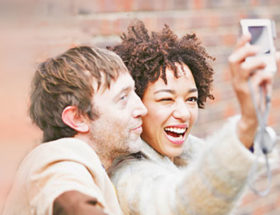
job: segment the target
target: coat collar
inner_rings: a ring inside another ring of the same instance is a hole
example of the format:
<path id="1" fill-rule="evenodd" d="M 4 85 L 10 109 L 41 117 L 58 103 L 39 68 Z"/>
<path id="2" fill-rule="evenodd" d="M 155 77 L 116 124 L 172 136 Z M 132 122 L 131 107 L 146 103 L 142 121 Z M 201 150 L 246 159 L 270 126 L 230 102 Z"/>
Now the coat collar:
<path id="1" fill-rule="evenodd" d="M 185 142 L 183 147 L 183 153 L 180 155 L 174 158 L 174 164 L 179 167 L 187 165 L 189 161 L 193 159 L 193 158 L 197 153 L 197 152 L 201 150 L 202 145 L 204 142 L 200 139 L 194 136 L 190 135 L 189 136 Z M 147 143 L 143 140 L 142 141 L 143 145 L 142 143 L 141 151 L 148 159 L 156 161 L 164 161 L 162 160 L 168 161 L 173 163 L 168 157 L 160 154 Z"/>

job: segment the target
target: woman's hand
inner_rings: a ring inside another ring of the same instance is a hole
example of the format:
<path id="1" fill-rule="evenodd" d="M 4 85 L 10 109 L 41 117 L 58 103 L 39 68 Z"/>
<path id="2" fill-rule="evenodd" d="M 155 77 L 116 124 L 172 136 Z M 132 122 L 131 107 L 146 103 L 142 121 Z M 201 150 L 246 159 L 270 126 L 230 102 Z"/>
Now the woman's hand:
<path id="1" fill-rule="evenodd" d="M 237 96 L 241 111 L 241 118 L 238 124 L 238 133 L 240 141 L 248 148 L 252 146 L 254 139 L 255 134 L 258 126 L 258 122 L 256 113 L 249 86 L 247 81 L 250 79 L 251 84 L 254 96 L 257 104 L 260 105 L 260 87 L 264 89 L 265 93 L 270 93 L 271 89 L 273 74 L 266 72 L 262 71 L 266 66 L 264 61 L 260 57 L 251 59 L 250 61 L 245 61 L 246 57 L 255 56 L 258 51 L 258 47 L 250 45 L 249 42 L 251 38 L 250 35 L 243 35 L 239 40 L 235 49 L 228 59 L 229 63 L 230 70 L 232 78 L 232 82 L 233 88 Z"/>
<path id="2" fill-rule="evenodd" d="M 278 72 L 280 72 L 280 52 L 277 52 L 276 55 L 277 66 L 278 68 Z"/>

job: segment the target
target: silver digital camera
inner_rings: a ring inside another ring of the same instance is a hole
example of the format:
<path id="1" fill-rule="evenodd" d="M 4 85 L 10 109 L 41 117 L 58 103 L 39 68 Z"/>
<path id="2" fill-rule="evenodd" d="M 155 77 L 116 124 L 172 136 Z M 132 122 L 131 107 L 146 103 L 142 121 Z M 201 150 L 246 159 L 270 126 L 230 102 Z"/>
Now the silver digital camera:
<path id="1" fill-rule="evenodd" d="M 245 34 L 250 34 L 251 36 L 250 44 L 253 45 L 257 45 L 260 49 L 259 53 L 256 56 L 252 57 L 248 57 L 247 56 L 246 61 L 250 61 L 254 58 L 259 58 L 264 61 L 265 61 L 266 64 L 265 71 L 274 72 L 278 71 L 277 70 L 275 51 L 274 43 L 273 41 L 276 37 L 276 31 L 274 22 L 268 19 L 243 19 L 240 21 L 242 33 Z"/>

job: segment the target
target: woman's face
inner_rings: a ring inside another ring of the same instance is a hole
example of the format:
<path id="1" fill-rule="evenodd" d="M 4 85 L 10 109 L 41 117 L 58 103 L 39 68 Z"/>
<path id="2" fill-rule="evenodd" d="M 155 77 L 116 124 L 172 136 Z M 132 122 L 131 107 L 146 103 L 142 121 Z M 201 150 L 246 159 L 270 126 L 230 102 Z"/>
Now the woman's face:
<path id="1" fill-rule="evenodd" d="M 148 110 L 148 114 L 143 117 L 143 129 L 142 138 L 151 146 L 162 155 L 166 155 L 172 159 L 182 153 L 183 148 L 183 144 L 187 137 L 193 125 L 197 118 L 198 112 L 198 107 L 197 102 L 198 94 L 195 82 L 192 74 L 189 68 L 183 63 L 183 71 L 180 64 L 176 64 L 179 77 L 175 77 L 173 72 L 169 67 L 166 70 L 167 85 L 160 77 L 155 83 L 149 83 L 142 100 Z"/>

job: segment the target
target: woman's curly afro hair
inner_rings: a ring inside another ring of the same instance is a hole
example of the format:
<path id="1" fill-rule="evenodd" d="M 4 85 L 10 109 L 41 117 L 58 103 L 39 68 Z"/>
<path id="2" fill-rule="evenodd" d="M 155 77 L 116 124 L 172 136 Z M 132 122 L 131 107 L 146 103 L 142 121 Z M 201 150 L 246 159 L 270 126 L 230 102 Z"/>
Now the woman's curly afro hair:
<path id="1" fill-rule="evenodd" d="M 204 47 L 201 46 L 195 34 L 187 34 L 179 40 L 177 36 L 166 24 L 161 32 L 152 32 L 149 34 L 143 22 L 139 20 L 135 20 L 128 28 L 128 32 L 121 35 L 122 43 L 113 47 L 108 48 L 116 53 L 121 57 L 135 81 L 136 88 L 136 92 L 142 99 L 149 82 L 155 82 L 160 76 L 167 85 L 166 72 L 166 68 L 168 67 L 172 69 L 176 78 L 178 78 L 177 70 L 175 64 L 178 63 L 187 65 L 190 69 L 193 75 L 198 91 L 198 107 L 203 108 L 207 98 L 214 99 L 214 97 L 210 92 L 213 80 L 213 69 L 207 60 L 214 60 L 214 58 L 208 55 Z"/>

